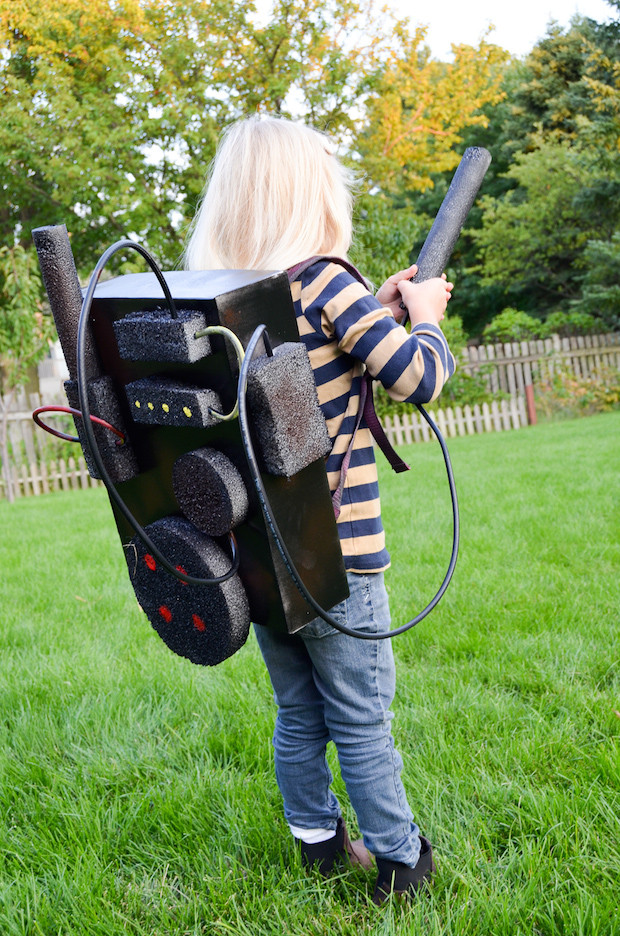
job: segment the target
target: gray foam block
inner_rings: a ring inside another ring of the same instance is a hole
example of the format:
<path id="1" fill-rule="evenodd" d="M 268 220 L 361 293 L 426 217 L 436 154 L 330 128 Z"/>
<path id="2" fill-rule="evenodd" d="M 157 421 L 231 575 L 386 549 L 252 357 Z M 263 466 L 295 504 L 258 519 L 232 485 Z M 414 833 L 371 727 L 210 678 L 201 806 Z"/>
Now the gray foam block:
<path id="1" fill-rule="evenodd" d="M 248 494 L 240 473 L 230 460 L 221 452 L 212 448 L 205 447 L 183 454 L 175 463 L 172 475 L 174 492 L 182 512 L 198 529 L 211 536 L 223 536 L 245 520 L 248 510 Z"/>
<path id="2" fill-rule="evenodd" d="M 177 318 L 173 318 L 167 308 L 134 312 L 114 322 L 114 329 L 121 358 L 133 361 L 153 361 L 193 363 L 212 353 L 209 335 L 196 339 L 195 334 L 206 326 L 206 319 L 202 313 L 189 310 L 179 310 Z"/>
<path id="3" fill-rule="evenodd" d="M 247 394 L 248 406 L 263 466 L 269 474 L 291 477 L 317 459 L 326 456 L 332 449 L 324 418 L 319 406 L 313 373 L 306 349 L 301 343 L 289 342 L 276 347 L 272 357 L 263 355 L 255 359 L 249 367 Z"/>
<path id="4" fill-rule="evenodd" d="M 151 425 L 208 427 L 216 424 L 217 420 L 210 411 L 222 412 L 222 405 L 219 395 L 211 389 L 182 384 L 169 378 L 147 377 L 132 382 L 126 385 L 125 390 L 134 422 Z"/>
<path id="5" fill-rule="evenodd" d="M 123 444 L 119 444 L 119 436 L 105 428 L 93 422 L 94 435 L 104 465 L 114 483 L 122 483 L 137 475 L 139 471 L 135 453 L 128 438 L 113 381 L 110 377 L 99 377 L 88 381 L 87 385 L 88 399 L 91 415 L 98 416 L 123 433 L 125 437 Z M 74 421 L 90 475 L 99 480 L 100 474 L 93 460 L 85 436 L 83 419 L 74 416 Z M 77 380 L 65 381 L 64 387 L 69 404 L 72 408 L 80 410 Z"/>
<path id="6" fill-rule="evenodd" d="M 216 665 L 229 657 L 242 647 L 248 636 L 250 624 L 249 604 L 243 585 L 237 574 L 219 585 L 195 586 L 184 583 L 163 569 L 149 552 L 140 538 L 136 535 L 126 550 L 129 573 L 138 601 L 155 630 L 172 651 L 198 665 Z M 211 578 L 224 574 L 230 568 L 231 560 L 215 541 L 204 535 L 185 519 L 173 516 L 159 519 L 146 528 L 146 532 L 170 562 L 190 575 Z"/>

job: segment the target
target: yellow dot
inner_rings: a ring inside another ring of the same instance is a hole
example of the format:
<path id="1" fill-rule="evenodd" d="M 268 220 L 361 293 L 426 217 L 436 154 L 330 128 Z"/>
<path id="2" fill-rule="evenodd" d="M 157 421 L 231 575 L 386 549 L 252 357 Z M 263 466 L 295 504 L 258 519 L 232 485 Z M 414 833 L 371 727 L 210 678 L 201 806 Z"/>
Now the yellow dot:
<path id="1" fill-rule="evenodd" d="M 165 403 L 163 403 L 162 406 L 163 411 L 166 413 L 170 412 L 169 411 L 169 405 Z"/>
<path id="2" fill-rule="evenodd" d="M 192 414 L 190 409 L 186 406 L 183 409 L 184 414 L 189 418 L 190 418 Z"/>
<path id="3" fill-rule="evenodd" d="M 148 405 L 149 410 L 151 410 L 151 412 L 154 408 L 154 406 L 152 402 L 148 402 L 147 407 Z"/>
<path id="4" fill-rule="evenodd" d="M 141 405 L 139 400 L 136 400 L 135 403 L 136 408 L 140 408 Z"/>

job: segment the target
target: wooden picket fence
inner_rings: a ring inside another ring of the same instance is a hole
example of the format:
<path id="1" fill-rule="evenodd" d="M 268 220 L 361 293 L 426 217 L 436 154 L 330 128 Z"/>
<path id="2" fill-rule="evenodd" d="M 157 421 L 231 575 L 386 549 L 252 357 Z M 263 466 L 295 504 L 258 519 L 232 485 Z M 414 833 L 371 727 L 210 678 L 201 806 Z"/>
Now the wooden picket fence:
<path id="1" fill-rule="evenodd" d="M 67 460 L 63 459 L 39 462 L 23 463 L 18 467 L 13 464 L 11 477 L 13 496 L 17 498 L 32 495 L 36 496 L 56 491 L 64 491 L 82 489 L 102 485 L 100 481 L 95 479 L 90 476 L 84 459 L 81 455 L 76 458 L 70 456 Z M 3 478 L 0 482 L 3 497 L 5 482 Z"/>
<path id="2" fill-rule="evenodd" d="M 568 369 L 577 376 L 588 377 L 606 367 L 620 370 L 620 333 L 567 338 L 554 337 L 544 340 L 491 345 L 467 348 L 458 366 L 462 369 L 483 374 L 490 392 L 499 398 L 488 404 L 431 410 L 431 414 L 445 438 L 517 429 L 528 424 L 528 413 L 525 399 L 528 388 L 549 378 L 557 367 Z M 102 484 L 90 477 L 79 445 L 62 444 L 35 426 L 30 413 L 42 403 L 39 394 L 22 394 L 14 402 L 8 417 L 8 440 L 10 483 L 13 497 L 36 496 L 53 491 L 82 489 Z M 385 417 L 384 427 L 389 440 L 396 445 L 427 441 L 434 437 L 426 422 L 415 408 L 405 416 Z M 5 475 L 4 470 L 0 474 L 0 498 L 7 498 Z M 64 431 L 73 432 L 70 416 Z M 45 399 L 46 403 L 67 401 Z"/>
<path id="3" fill-rule="evenodd" d="M 605 368 L 620 369 L 620 333 L 579 336 L 560 338 L 557 334 L 546 339 L 469 347 L 465 349 L 458 367 L 469 373 L 484 372 L 490 394 L 504 393 L 514 397 L 524 395 L 526 386 L 549 380 L 559 366 L 569 370 L 577 377 L 589 377 Z"/>
<path id="4" fill-rule="evenodd" d="M 32 412 L 43 404 L 39 393 L 27 394 L 23 392 L 16 397 L 8 414 L 7 436 L 9 457 L 8 464 L 9 482 L 0 458 L 0 499 L 8 496 L 7 488 L 10 483 L 12 497 L 36 496 L 54 491 L 81 489 L 94 486 L 102 483 L 90 477 L 79 444 L 60 443 L 50 435 L 37 427 L 32 418 Z M 49 419 L 50 424 L 72 434 L 75 430 L 70 416 L 64 416 L 59 423 L 54 417 Z M 66 400 L 57 399 L 44 402 L 66 405 Z M 0 407 L 4 408 L 4 400 L 0 400 Z"/>
<path id="5" fill-rule="evenodd" d="M 490 404 L 475 405 L 434 410 L 428 412 L 445 438 L 517 429 L 528 424 L 527 410 L 524 396 L 509 399 L 495 400 Z M 393 445 L 415 443 L 430 440 L 435 437 L 427 422 L 417 410 L 412 409 L 410 413 L 383 418 L 383 424 L 387 437 Z"/>

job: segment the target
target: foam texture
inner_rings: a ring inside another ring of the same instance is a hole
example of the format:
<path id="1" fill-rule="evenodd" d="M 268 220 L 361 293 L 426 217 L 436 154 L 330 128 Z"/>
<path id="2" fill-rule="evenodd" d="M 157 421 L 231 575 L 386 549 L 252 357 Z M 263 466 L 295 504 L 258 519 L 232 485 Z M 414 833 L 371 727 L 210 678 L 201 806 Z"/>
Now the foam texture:
<path id="1" fill-rule="evenodd" d="M 217 420 L 210 411 L 222 412 L 222 404 L 219 396 L 214 390 L 179 383 L 173 379 L 158 377 L 147 377 L 128 383 L 125 388 L 132 416 L 135 422 L 144 424 L 181 427 L 186 426 L 209 427 L 216 424 Z"/>
<path id="2" fill-rule="evenodd" d="M 148 361 L 194 363 L 211 353 L 211 343 L 208 335 L 195 339 L 195 334 L 206 326 L 205 316 L 199 312 L 188 310 L 179 310 L 177 318 L 173 318 L 168 309 L 134 312 L 114 322 L 114 329 L 121 358 L 133 361 Z"/>
<path id="3" fill-rule="evenodd" d="M 82 293 L 66 227 L 62 224 L 36 228 L 31 232 L 38 256 L 42 277 L 71 380 L 77 378 L 76 350 L 78 325 L 82 304 Z M 90 376 L 98 376 L 101 372 L 98 356 L 89 333 L 87 333 L 85 352 L 86 373 Z"/>
<path id="4" fill-rule="evenodd" d="M 118 436 L 106 428 L 93 423 L 94 434 L 103 463 L 112 480 L 116 483 L 124 482 L 137 475 L 139 471 L 134 449 L 129 441 L 112 378 L 106 376 L 89 380 L 87 384 L 88 400 L 91 414 L 105 420 L 125 435 L 125 442 L 120 445 Z M 83 419 L 75 417 L 74 422 L 91 478 L 100 479 L 100 474 L 92 458 L 85 435 Z M 65 381 L 64 387 L 69 404 L 72 408 L 80 410 L 77 380 Z"/>
<path id="5" fill-rule="evenodd" d="M 317 459 L 326 456 L 332 449 L 324 418 L 319 406 L 313 372 L 306 349 L 300 342 L 287 342 L 276 347 L 272 357 L 263 355 L 253 360 L 248 373 L 247 399 L 260 458 L 266 471 L 273 475 L 291 477 Z"/>
<path id="6" fill-rule="evenodd" d="M 417 283 L 441 275 L 451 256 L 463 225 L 473 204 L 491 160 L 489 152 L 481 147 L 470 147 L 465 151 L 416 262 L 418 270 L 413 280 Z"/>
<path id="7" fill-rule="evenodd" d="M 238 575 L 218 585 L 196 586 L 185 584 L 163 569 L 146 548 L 137 535 L 130 543 L 126 551 L 129 573 L 138 601 L 155 630 L 172 651 L 196 664 L 213 666 L 228 658 L 243 646 L 249 633 L 250 615 L 246 593 Z M 170 562 L 192 576 L 214 577 L 224 574 L 232 562 L 217 543 L 197 530 L 188 520 L 178 517 L 165 517 L 148 526 L 145 531 Z"/>
<path id="8" fill-rule="evenodd" d="M 211 536 L 223 536 L 245 520 L 248 510 L 248 494 L 241 476 L 231 461 L 221 452 L 212 448 L 205 447 L 183 454 L 174 464 L 172 476 L 174 492 L 182 512 L 199 530 Z"/>

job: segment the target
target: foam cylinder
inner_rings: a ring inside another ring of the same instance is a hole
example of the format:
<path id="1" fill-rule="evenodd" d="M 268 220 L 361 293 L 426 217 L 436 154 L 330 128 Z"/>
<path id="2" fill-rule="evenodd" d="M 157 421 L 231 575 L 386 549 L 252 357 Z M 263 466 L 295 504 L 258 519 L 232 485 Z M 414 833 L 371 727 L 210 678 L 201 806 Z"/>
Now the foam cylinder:
<path id="1" fill-rule="evenodd" d="M 32 235 L 39 261 L 43 281 L 67 366 L 71 379 L 77 379 L 76 349 L 78 325 L 83 298 L 66 226 L 62 224 L 37 228 L 32 231 Z M 89 376 L 98 376 L 101 372 L 97 354 L 91 338 L 87 334 L 86 351 L 86 371 Z"/>
<path id="2" fill-rule="evenodd" d="M 91 414 L 104 420 L 124 434 L 125 440 L 121 444 L 118 436 L 106 428 L 94 423 L 93 428 L 95 438 L 102 461 L 113 482 L 122 483 L 137 475 L 139 470 L 134 450 L 129 440 L 112 378 L 104 376 L 88 380 L 87 385 L 88 401 Z M 89 444 L 84 431 L 84 424 L 82 418 L 73 418 L 89 473 L 94 478 L 100 479 L 101 475 L 92 457 Z M 80 406 L 77 380 L 65 381 L 64 387 L 69 404 L 72 408 L 79 410 Z"/>
<path id="3" fill-rule="evenodd" d="M 182 512 L 198 529 L 210 536 L 223 536 L 245 520 L 248 512 L 248 493 L 239 471 L 223 453 L 213 448 L 205 447 L 183 454 L 173 466 L 173 489 Z"/>
<path id="4" fill-rule="evenodd" d="M 465 151 L 416 262 L 418 270 L 412 282 L 421 282 L 434 277 L 441 276 L 447 265 L 466 219 L 475 199 L 491 161 L 491 154 L 483 147 L 471 147 Z"/>
<path id="5" fill-rule="evenodd" d="M 137 535 L 129 544 L 126 552 L 129 574 L 139 603 L 155 630 L 172 651 L 196 664 L 213 666 L 228 658 L 243 646 L 249 633 L 250 617 L 248 600 L 240 578 L 236 575 L 217 585 L 196 586 L 185 583 L 163 570 Z M 216 542 L 203 534 L 184 518 L 169 516 L 160 519 L 146 527 L 146 532 L 168 560 L 180 570 L 197 577 L 215 577 L 225 574 L 229 568 L 231 560 Z"/>
<path id="6" fill-rule="evenodd" d="M 300 342 L 286 342 L 276 347 L 272 356 L 262 355 L 253 360 L 248 370 L 247 397 L 248 407 L 252 420 L 252 430 L 256 437 L 258 453 L 264 469 L 272 475 L 291 477 L 317 459 L 326 456 L 331 450 L 331 443 L 317 397 L 316 386 L 310 361 L 305 347 Z"/>

